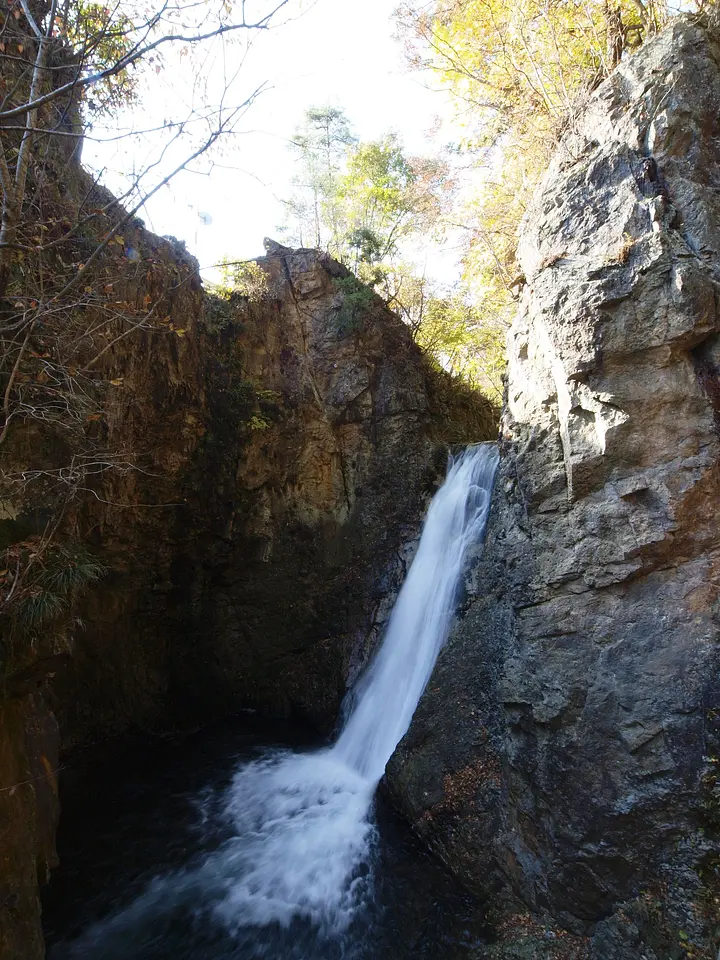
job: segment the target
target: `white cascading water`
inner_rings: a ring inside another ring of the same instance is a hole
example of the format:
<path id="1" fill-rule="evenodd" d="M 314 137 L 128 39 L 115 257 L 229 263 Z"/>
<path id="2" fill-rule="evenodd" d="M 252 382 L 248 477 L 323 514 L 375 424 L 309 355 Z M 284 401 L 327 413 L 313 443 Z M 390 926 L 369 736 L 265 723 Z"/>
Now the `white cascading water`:
<path id="1" fill-rule="evenodd" d="M 458 591 L 468 558 L 482 543 L 498 456 L 494 443 L 471 446 L 451 461 L 446 480 L 431 502 L 416 555 L 392 612 L 381 647 L 345 703 L 346 722 L 334 746 L 306 754 L 281 752 L 240 767 L 228 791 L 224 814 L 231 820 L 233 837 L 200 864 L 154 880 L 141 897 L 123 911 L 84 934 L 85 946 L 106 942 L 113 929 L 127 928 L 136 919 L 168 907 L 169 902 L 200 903 L 233 932 L 275 924 L 286 927 L 299 917 L 329 936 L 343 933 L 366 898 L 370 881 L 369 865 L 375 828 L 371 816 L 374 793 L 393 751 L 405 733 L 451 627 Z"/>
<path id="2" fill-rule="evenodd" d="M 451 463 L 446 480 L 430 505 L 416 556 L 392 611 L 385 638 L 374 660 L 349 696 L 348 719 L 333 750 L 334 755 L 371 782 L 378 782 L 395 748 L 409 727 L 411 719 L 450 629 L 458 588 L 470 550 L 482 542 L 498 455 L 495 445 L 478 445 L 469 448 Z"/>
<path id="3" fill-rule="evenodd" d="M 231 791 L 228 809 L 238 826 L 237 859 L 228 888 L 216 907 L 227 924 L 289 922 L 299 914 L 336 933 L 348 925 L 366 890 L 367 875 L 357 871 L 367 860 L 374 829 L 369 815 L 376 787 L 393 752 L 406 731 L 450 629 L 457 593 L 470 551 L 482 543 L 498 455 L 495 444 L 480 444 L 467 449 L 451 462 L 445 482 L 431 502 L 416 555 L 395 604 L 379 651 L 351 693 L 345 706 L 346 722 L 336 743 L 327 750 L 306 754 L 295 754 L 253 764 L 238 771 Z"/>

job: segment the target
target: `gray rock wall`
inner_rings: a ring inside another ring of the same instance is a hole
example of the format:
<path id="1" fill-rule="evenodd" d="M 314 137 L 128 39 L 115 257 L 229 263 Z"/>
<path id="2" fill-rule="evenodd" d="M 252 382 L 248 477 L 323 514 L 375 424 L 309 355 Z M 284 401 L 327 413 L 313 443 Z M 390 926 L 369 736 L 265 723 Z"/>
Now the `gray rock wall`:
<path id="1" fill-rule="evenodd" d="M 666 29 L 595 92 L 583 116 L 563 140 L 524 220 L 519 256 L 527 283 L 509 337 L 509 383 L 502 428 L 502 459 L 484 557 L 474 575 L 474 594 L 441 659 L 408 734 L 390 764 L 389 786 L 419 832 L 468 883 L 496 901 L 519 895 L 531 908 L 585 933 L 623 901 L 656 893 L 669 927 L 708 947 L 712 924 L 702 880 L 716 869 L 712 811 L 717 802 L 713 742 L 717 732 L 720 601 L 720 324 L 717 307 L 720 266 L 720 47 L 701 27 L 680 21 Z M 638 936 L 643 945 L 612 953 L 606 921 L 599 957 L 682 956 Z"/>

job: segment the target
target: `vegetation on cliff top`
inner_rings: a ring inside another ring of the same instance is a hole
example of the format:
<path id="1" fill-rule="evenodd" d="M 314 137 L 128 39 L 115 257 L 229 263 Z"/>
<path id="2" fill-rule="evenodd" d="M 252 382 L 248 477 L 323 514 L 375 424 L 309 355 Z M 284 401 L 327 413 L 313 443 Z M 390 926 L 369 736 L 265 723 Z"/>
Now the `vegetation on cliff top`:
<path id="1" fill-rule="evenodd" d="M 336 105 L 309 107 L 291 140 L 297 170 L 284 201 L 286 214 L 283 230 L 291 244 L 325 249 L 378 292 L 409 325 L 416 340 L 438 365 L 486 392 L 496 402 L 501 399 L 505 331 L 523 281 L 515 262 L 518 228 L 528 202 L 559 136 L 573 123 L 593 89 L 677 11 L 662 0 L 624 0 L 613 6 L 602 0 L 507 3 L 503 0 L 435 0 L 431 3 L 407 1 L 399 5 L 394 18 L 411 67 L 433 74 L 452 94 L 458 124 L 465 133 L 447 150 L 421 157 L 408 155 L 396 133 L 366 142 L 358 139 L 345 112 Z M 427 245 L 447 243 L 450 237 L 462 247 L 463 278 L 454 284 L 437 282 L 425 266 Z M 459 173 L 471 170 L 470 187 L 461 188 Z M 699 0 L 694 9 L 705 14 L 715 6 Z"/>
<path id="2" fill-rule="evenodd" d="M 559 136 L 575 121 L 591 93 L 626 56 L 657 32 L 679 9 L 663 0 L 621 0 L 613 5 L 603 0 L 581 2 L 534 0 L 434 0 L 431 4 L 405 0 L 396 13 L 399 34 L 405 42 L 409 64 L 415 69 L 428 70 L 452 93 L 457 119 L 466 133 L 455 148 L 476 168 L 475 186 L 453 210 L 453 220 L 465 234 L 465 280 L 479 301 L 488 301 L 495 313 L 507 316 L 518 281 L 515 254 L 519 224 Z M 701 0 L 688 7 L 704 15 L 714 11 L 717 3 Z"/>

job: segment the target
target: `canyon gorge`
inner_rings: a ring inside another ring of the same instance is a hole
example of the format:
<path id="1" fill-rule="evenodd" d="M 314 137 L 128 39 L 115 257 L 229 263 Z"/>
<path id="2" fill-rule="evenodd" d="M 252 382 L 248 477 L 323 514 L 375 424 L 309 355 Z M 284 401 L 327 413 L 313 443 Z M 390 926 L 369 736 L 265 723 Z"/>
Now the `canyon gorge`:
<path id="1" fill-rule="evenodd" d="M 176 239 L 155 237 L 135 218 L 94 266 L 93 282 L 111 301 L 154 312 L 154 320 L 128 332 L 87 307 L 83 321 L 97 319 L 102 343 L 89 345 L 83 368 L 100 411 L 82 426 L 98 467 L 76 478 L 72 442 L 31 422 L 18 424 L 2 448 L 1 545 L 34 544 L 51 523 L 58 543 L 81 544 L 103 570 L 71 604 L 35 629 L 4 624 L 0 716 L 0 958 L 38 960 L 44 956 L 39 892 L 57 863 L 58 769 L 88 748 L 112 751 L 123 738 L 176 733 L 245 711 L 304 724 L 330 737 L 348 689 L 361 690 L 416 552 L 427 504 L 439 502 L 448 456 L 470 445 L 497 441 L 499 460 L 482 552 L 460 561 L 449 634 L 412 719 L 403 720 L 381 787 L 418 837 L 471 893 L 487 918 L 488 936 L 467 957 L 552 960 L 715 960 L 720 941 L 720 244 L 720 39 L 701 21 L 679 18 L 618 65 L 567 126 L 521 224 L 517 310 L 508 335 L 508 365 L 503 410 L 428 361 L 401 320 L 327 254 L 266 242 L 259 293 L 221 297 L 205 291 L 195 262 Z M 90 201 L 111 224 L 125 213 L 67 152 L 57 156 L 58 179 L 42 186 L 46 202 L 69 211 Z M 375 785 L 383 770 L 364 771 Z"/>

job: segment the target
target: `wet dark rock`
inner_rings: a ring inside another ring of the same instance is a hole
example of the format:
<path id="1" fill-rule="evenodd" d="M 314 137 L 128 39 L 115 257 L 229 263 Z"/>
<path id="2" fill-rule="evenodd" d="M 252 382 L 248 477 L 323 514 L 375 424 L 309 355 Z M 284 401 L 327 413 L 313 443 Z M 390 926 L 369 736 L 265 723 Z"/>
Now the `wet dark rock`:
<path id="1" fill-rule="evenodd" d="M 32 694 L 24 698 L 0 704 L 0 957 L 9 960 L 43 960 L 44 948 L 40 925 L 40 905 L 38 885 L 47 881 L 52 868 L 56 866 L 55 837 L 58 816 L 57 783 L 59 737 L 56 721 L 38 694 Z"/>

